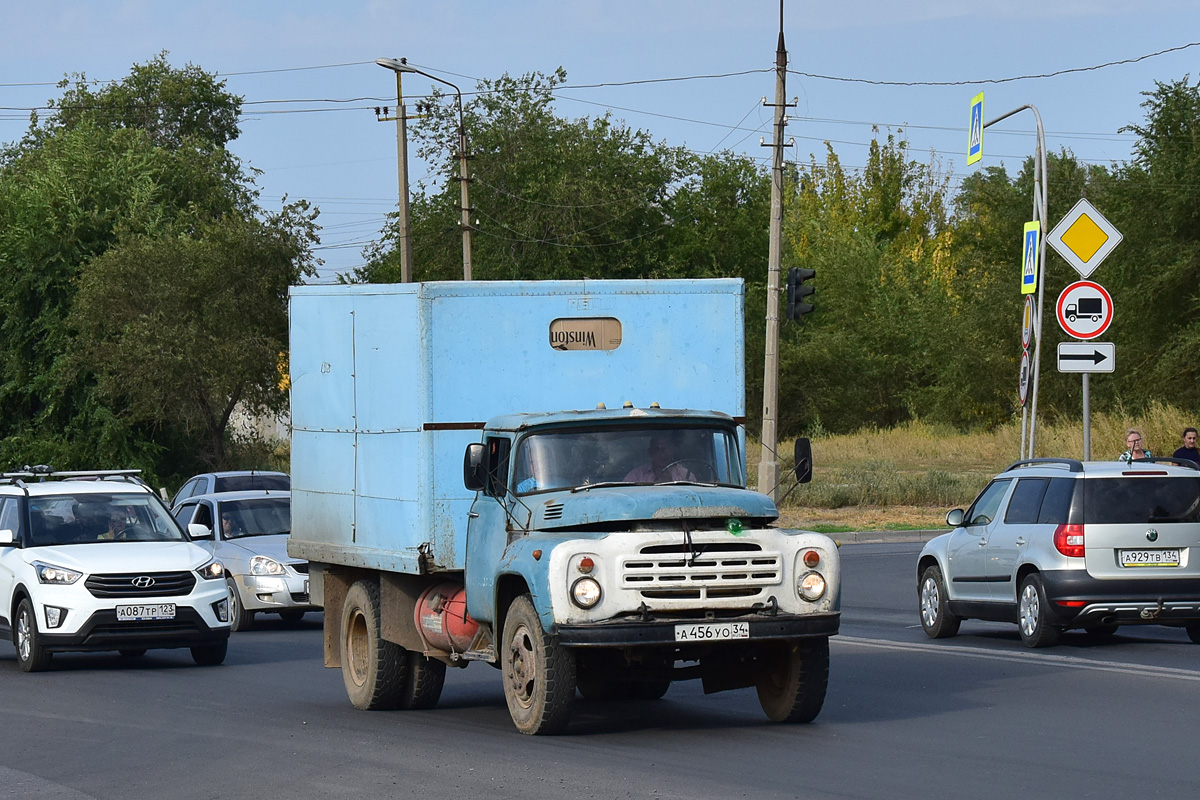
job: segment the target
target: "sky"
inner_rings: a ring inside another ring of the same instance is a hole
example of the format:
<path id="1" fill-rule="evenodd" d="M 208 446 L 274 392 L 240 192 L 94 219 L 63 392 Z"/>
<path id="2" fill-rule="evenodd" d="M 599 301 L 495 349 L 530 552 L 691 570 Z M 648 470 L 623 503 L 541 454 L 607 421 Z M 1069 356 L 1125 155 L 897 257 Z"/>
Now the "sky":
<path id="1" fill-rule="evenodd" d="M 0 53 L 0 144 L 20 139 L 31 113 L 59 94 L 55 82 L 74 72 L 95 80 L 118 80 L 163 50 L 177 68 L 192 63 L 225 79 L 227 90 L 244 98 L 241 134 L 229 147 L 257 171 L 263 207 L 278 210 L 283 197 L 307 199 L 320 208 L 322 281 L 363 264 L 362 247 L 379 236 L 385 215 L 397 205 L 396 126 L 376 121 L 374 106 L 395 104 L 395 78 L 374 59 L 401 58 L 470 92 L 478 79 L 566 69 L 568 82 L 556 95 L 555 110 L 569 118 L 608 114 L 663 141 L 702 152 L 726 149 L 767 160 L 772 110 L 762 100 L 774 97 L 774 62 L 779 26 L 779 0 L 343 0 L 339 2 L 230 0 L 61 0 L 39 3 L 0 0 L 7 31 Z M 953 185 L 980 166 L 1003 164 L 1012 172 L 1034 151 L 1034 117 L 1026 110 L 986 130 L 982 163 L 965 165 L 970 100 L 983 90 L 986 120 L 1029 103 L 1039 108 L 1051 152 L 1065 148 L 1092 164 L 1129 161 L 1135 136 L 1118 130 L 1144 118 L 1142 94 L 1161 82 L 1200 75 L 1200 3 L 1195 0 L 822 0 L 784 0 L 784 31 L 789 60 L 790 160 L 822 159 L 828 141 L 846 167 L 862 167 L 871 137 L 902 129 L 916 159 L 935 162 Z M 419 76 L 404 77 L 404 92 L 410 105 L 436 84 Z M 429 171 L 410 151 L 410 181 L 413 185 Z"/>

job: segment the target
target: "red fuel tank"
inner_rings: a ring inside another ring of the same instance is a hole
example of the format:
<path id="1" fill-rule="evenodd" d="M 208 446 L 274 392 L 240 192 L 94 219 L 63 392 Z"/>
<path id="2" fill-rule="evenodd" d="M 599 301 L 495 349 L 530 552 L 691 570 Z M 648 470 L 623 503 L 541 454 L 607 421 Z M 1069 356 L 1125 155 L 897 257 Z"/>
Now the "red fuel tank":
<path id="1" fill-rule="evenodd" d="M 468 649 L 478 628 L 478 623 L 467 614 L 465 586 L 454 583 L 446 583 L 433 586 L 423 592 L 416 604 L 414 618 L 416 624 L 430 645 L 447 652 L 462 652 Z"/>

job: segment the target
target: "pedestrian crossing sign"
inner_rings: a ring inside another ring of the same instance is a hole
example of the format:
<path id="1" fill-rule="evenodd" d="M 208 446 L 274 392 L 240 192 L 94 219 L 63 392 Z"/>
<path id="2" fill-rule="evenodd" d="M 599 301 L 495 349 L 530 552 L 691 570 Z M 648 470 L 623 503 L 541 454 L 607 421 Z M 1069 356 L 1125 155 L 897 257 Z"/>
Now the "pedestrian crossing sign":
<path id="1" fill-rule="evenodd" d="M 984 124 L 983 113 L 984 93 L 980 92 L 972 99 L 971 104 L 967 165 L 971 165 L 978 161 L 982 158 L 982 141 Z"/>
<path id="2" fill-rule="evenodd" d="M 1024 224 L 1021 290 L 1021 294 L 1031 294 L 1035 292 L 1037 287 L 1040 226 L 1039 221 L 1032 221 Z"/>

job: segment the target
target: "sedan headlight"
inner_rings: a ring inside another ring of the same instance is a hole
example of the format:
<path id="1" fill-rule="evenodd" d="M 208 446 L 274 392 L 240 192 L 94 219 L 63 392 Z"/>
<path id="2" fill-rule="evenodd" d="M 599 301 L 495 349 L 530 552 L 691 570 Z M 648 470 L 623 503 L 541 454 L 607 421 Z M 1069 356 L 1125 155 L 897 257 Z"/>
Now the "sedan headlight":
<path id="1" fill-rule="evenodd" d="M 577 580 L 571 587 L 571 596 L 574 603 L 584 609 L 590 609 L 597 605 L 603 595 L 600 585 L 594 578 L 585 577 Z"/>
<path id="2" fill-rule="evenodd" d="M 196 570 L 201 577 L 207 580 L 221 579 L 224 575 L 224 568 L 220 561 L 214 560 L 210 561 Z"/>
<path id="3" fill-rule="evenodd" d="M 251 558 L 250 563 L 250 574 L 255 575 L 285 575 L 285 570 L 282 564 L 274 559 L 266 556 L 259 555 Z"/>
<path id="4" fill-rule="evenodd" d="M 826 590 L 826 582 L 823 576 L 819 572 L 811 571 L 801 577 L 797 587 L 798 591 L 802 598 L 808 601 L 815 601 L 822 597 Z"/>
<path id="5" fill-rule="evenodd" d="M 35 561 L 32 563 L 40 583 L 47 584 L 68 585 L 74 583 L 82 577 L 82 573 L 77 571 L 41 562 Z"/>

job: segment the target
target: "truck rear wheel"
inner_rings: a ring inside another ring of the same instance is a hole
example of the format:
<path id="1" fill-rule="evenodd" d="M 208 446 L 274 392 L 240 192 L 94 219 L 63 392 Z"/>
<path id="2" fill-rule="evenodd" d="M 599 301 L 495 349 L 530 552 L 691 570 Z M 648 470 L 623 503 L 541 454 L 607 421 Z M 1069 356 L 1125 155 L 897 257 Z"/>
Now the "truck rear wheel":
<path id="1" fill-rule="evenodd" d="M 756 685 L 761 706 L 769 719 L 776 722 L 810 722 L 821 712 L 827 688 L 829 664 L 829 647 L 827 637 L 813 640 L 787 642 L 772 648 L 765 655 Z"/>
<path id="2" fill-rule="evenodd" d="M 404 688 L 399 704 L 402 709 L 429 709 L 437 704 L 444 686 L 446 670 L 446 664 L 436 659 L 431 659 L 418 652 L 408 651 L 407 675 Z"/>
<path id="3" fill-rule="evenodd" d="M 531 735 L 561 733 L 568 723 L 575 694 L 575 655 L 545 633 L 529 595 L 521 595 L 509 607 L 503 628 L 500 657 L 506 701 L 514 724 L 523 733 Z"/>
<path id="4" fill-rule="evenodd" d="M 340 651 L 343 677 L 349 699 L 355 707 L 364 710 L 375 710 L 396 707 L 405 688 L 408 669 L 407 651 L 395 643 L 384 640 L 380 634 L 380 607 L 378 586 L 373 581 L 359 580 L 347 592 L 342 611 Z"/>

